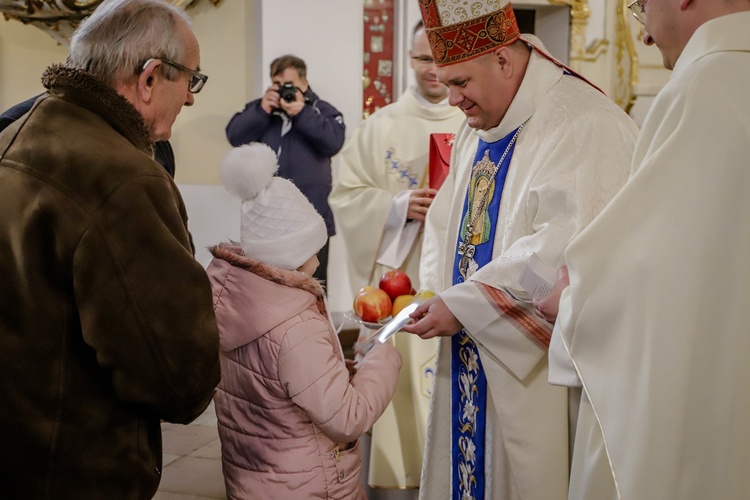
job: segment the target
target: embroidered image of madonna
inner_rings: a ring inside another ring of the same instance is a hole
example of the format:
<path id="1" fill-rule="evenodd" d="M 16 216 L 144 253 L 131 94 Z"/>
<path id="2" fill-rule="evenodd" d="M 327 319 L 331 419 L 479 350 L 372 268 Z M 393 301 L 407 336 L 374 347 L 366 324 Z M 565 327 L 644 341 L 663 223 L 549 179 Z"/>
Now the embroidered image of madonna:
<path id="1" fill-rule="evenodd" d="M 491 224 L 488 208 L 494 194 L 495 183 L 494 182 L 494 176 L 490 176 L 488 172 L 480 170 L 473 174 L 470 185 L 468 209 L 462 222 L 461 231 L 465 241 L 470 221 L 473 221 L 473 227 L 471 231 L 471 237 L 468 243 L 476 246 L 487 242 L 490 238 Z"/>

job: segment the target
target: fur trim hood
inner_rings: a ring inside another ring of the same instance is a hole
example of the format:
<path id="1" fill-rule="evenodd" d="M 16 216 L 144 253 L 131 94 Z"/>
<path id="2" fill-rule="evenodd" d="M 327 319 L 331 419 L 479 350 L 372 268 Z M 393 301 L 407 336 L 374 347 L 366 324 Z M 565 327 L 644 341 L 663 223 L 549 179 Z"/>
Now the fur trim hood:
<path id="1" fill-rule="evenodd" d="M 257 260 L 245 257 L 239 245 L 228 243 L 225 243 L 208 248 L 215 258 L 226 261 L 232 265 L 246 270 L 266 280 L 282 285 L 307 291 L 312 294 L 318 299 L 323 299 L 325 295 L 322 285 L 317 280 L 297 271 L 288 271 L 265 264 Z"/>
<path id="2" fill-rule="evenodd" d="M 322 285 L 316 280 L 298 271 L 289 271 L 274 267 L 244 256 L 240 247 L 235 244 L 222 244 L 209 248 L 214 258 L 207 270 L 214 294 L 214 307 L 220 331 L 221 347 L 225 350 L 233 350 L 254 341 L 305 311 L 321 314 L 322 320 L 329 322 Z"/>
<path id="3" fill-rule="evenodd" d="M 149 136 L 149 132 L 141 115 L 130 102 L 111 87 L 85 71 L 60 64 L 55 64 L 47 68 L 42 76 L 42 83 L 49 93 L 64 100 L 73 102 L 105 118 L 115 129 L 129 140 L 132 144 L 152 157 L 154 153 L 153 144 Z"/>

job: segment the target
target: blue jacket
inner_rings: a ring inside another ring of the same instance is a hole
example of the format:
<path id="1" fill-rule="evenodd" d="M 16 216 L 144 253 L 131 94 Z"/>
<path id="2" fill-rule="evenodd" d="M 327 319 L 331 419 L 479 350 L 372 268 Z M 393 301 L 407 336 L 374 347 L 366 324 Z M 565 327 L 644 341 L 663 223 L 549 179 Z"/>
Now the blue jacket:
<path id="1" fill-rule="evenodd" d="M 342 147 L 345 139 L 345 127 L 342 115 L 338 110 L 328 103 L 319 99 L 309 88 L 305 95 L 306 104 L 300 112 L 292 118 L 292 127 L 282 138 L 281 133 L 284 118 L 274 113 L 266 113 L 261 107 L 259 98 L 247 104 L 244 110 L 234 115 L 226 128 L 227 139 L 234 147 L 251 142 L 262 142 L 276 151 L 279 158 L 279 176 L 290 180 L 305 194 L 324 219 L 330 236 L 335 234 L 333 215 L 327 200 L 332 187 L 331 157 L 338 153 Z"/>

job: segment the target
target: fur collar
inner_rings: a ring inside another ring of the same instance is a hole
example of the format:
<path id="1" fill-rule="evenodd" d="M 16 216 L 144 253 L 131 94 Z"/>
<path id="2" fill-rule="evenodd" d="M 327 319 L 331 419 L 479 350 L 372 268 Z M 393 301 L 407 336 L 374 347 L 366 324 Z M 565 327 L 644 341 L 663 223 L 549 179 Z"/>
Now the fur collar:
<path id="1" fill-rule="evenodd" d="M 280 285 L 301 289 L 312 294 L 319 300 L 324 300 L 325 294 L 322 285 L 317 280 L 297 271 L 291 271 L 282 269 L 265 264 L 257 260 L 245 257 L 240 247 L 230 243 L 224 243 L 208 248 L 215 258 L 223 260 L 234 266 L 244 269 L 264 279 Z"/>
<path id="2" fill-rule="evenodd" d="M 55 64 L 47 68 L 42 76 L 42 82 L 52 95 L 77 104 L 104 118 L 120 133 L 138 148 L 153 157 L 153 144 L 150 139 L 148 130 L 140 114 L 131 103 L 112 88 L 85 71 L 59 64 Z"/>

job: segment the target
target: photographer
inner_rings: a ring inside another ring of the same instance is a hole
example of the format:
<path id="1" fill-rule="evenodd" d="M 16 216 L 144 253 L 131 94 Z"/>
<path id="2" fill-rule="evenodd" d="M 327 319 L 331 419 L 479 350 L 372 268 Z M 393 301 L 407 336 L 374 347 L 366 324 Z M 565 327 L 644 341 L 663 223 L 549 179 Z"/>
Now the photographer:
<path id="1" fill-rule="evenodd" d="M 272 148 L 277 154 L 280 167 L 277 175 L 292 181 L 310 201 L 325 221 L 329 237 L 335 234 L 333 215 L 327 201 L 332 185 L 331 158 L 342 148 L 345 137 L 345 127 L 341 113 L 330 104 L 318 98 L 307 82 L 305 61 L 293 55 L 284 55 L 274 60 L 270 66 L 271 84 L 262 97 L 247 104 L 244 110 L 234 115 L 226 128 L 227 139 L 234 147 L 252 142 L 261 142 Z M 320 265 L 314 277 L 325 282 L 328 257 L 328 241 L 318 254 Z"/>

